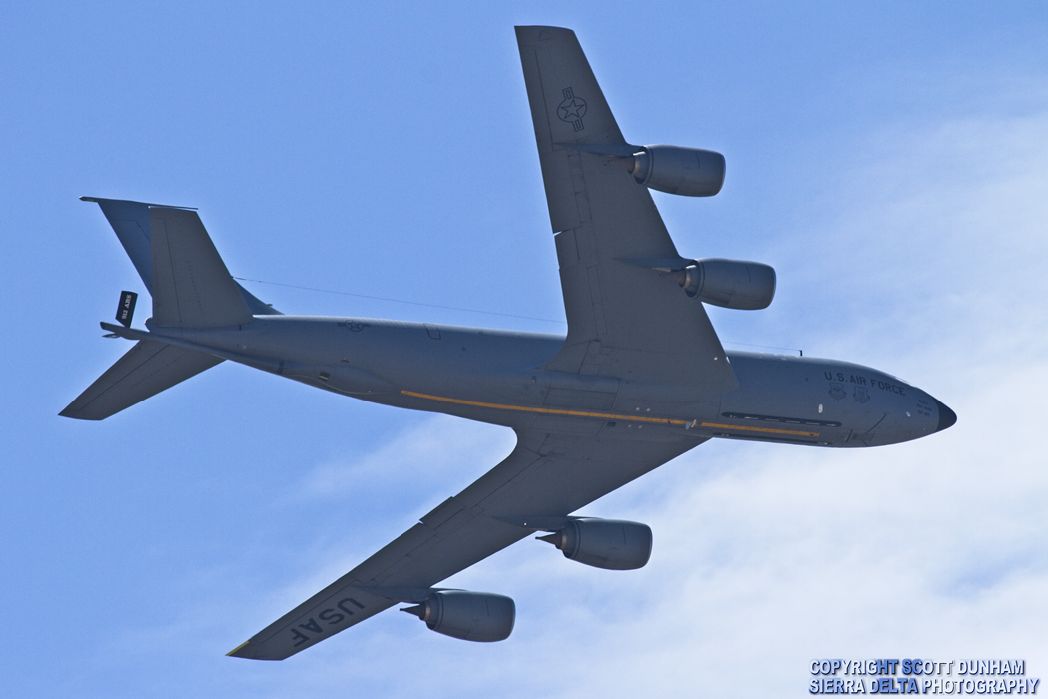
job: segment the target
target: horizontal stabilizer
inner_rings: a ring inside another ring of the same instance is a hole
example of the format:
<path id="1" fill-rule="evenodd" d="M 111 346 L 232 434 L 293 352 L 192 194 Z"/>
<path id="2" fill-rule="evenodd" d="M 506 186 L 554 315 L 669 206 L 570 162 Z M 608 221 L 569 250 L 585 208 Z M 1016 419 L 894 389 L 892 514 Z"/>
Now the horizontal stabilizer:
<path id="1" fill-rule="evenodd" d="M 151 341 L 140 341 L 59 414 L 66 417 L 89 420 L 101 420 L 150 397 L 224 361 L 209 355 Z"/>

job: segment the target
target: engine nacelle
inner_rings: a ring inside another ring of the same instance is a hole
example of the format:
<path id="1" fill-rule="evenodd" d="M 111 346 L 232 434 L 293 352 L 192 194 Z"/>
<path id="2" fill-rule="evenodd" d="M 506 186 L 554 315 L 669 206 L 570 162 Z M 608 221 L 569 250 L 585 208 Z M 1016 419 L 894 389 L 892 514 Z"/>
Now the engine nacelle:
<path id="1" fill-rule="evenodd" d="M 677 272 L 679 284 L 689 296 L 698 298 L 704 302 L 727 308 L 742 310 L 758 310 L 768 307 L 773 299 L 776 285 L 776 275 L 773 268 L 761 263 L 720 259 L 695 260 L 691 265 Z"/>
<path id="2" fill-rule="evenodd" d="M 716 195 L 723 186 L 726 169 L 725 158 L 721 153 L 705 150 L 662 145 L 644 146 L 641 151 L 635 154 L 630 170 L 637 182 L 651 189 L 683 196 L 704 197 Z"/>
<path id="3" fill-rule="evenodd" d="M 503 595 L 455 590 L 441 590 L 435 592 L 422 603 L 400 610 L 418 616 L 430 630 L 458 639 L 482 642 L 491 642 L 505 640 L 513 629 L 515 618 L 515 605 L 512 599 Z"/>
<path id="4" fill-rule="evenodd" d="M 566 526 L 551 534 L 537 538 L 551 543 L 561 550 L 566 558 L 599 568 L 617 570 L 629 570 L 643 567 L 649 560 L 652 547 L 652 532 L 648 526 L 637 522 L 591 518 L 572 518 Z"/>

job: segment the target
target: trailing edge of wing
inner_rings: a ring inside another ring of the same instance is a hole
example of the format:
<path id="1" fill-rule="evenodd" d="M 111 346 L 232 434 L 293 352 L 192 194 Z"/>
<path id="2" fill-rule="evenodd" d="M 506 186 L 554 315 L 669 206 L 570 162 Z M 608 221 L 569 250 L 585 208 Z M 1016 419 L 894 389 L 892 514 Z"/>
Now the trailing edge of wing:
<path id="1" fill-rule="evenodd" d="M 285 659 L 402 601 L 420 601 L 418 592 L 430 589 L 439 582 L 529 535 L 532 530 L 518 524 L 529 517 L 561 518 L 699 444 L 703 438 L 685 437 L 675 441 L 650 441 L 558 435 L 518 429 L 518 443 L 510 455 L 476 481 L 423 516 L 420 521 L 374 555 L 228 653 L 234 657 L 271 660 Z"/>
<path id="2" fill-rule="evenodd" d="M 735 376 L 701 302 L 685 295 L 672 275 L 633 263 L 640 259 L 681 260 L 648 190 L 634 181 L 621 154 L 627 152 L 627 145 L 573 31 L 555 27 L 516 27 L 516 33 L 557 252 L 568 328 L 565 347 L 546 367 L 564 372 L 718 388 L 735 385 Z"/>

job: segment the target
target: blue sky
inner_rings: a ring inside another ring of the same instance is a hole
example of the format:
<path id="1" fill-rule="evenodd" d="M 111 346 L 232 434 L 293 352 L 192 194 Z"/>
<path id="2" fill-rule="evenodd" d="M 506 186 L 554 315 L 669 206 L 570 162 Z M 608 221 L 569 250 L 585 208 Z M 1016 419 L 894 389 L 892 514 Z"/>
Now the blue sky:
<path id="1" fill-rule="evenodd" d="M 635 696 L 792 696 L 806 694 L 809 658 L 831 656 L 1025 657 L 1034 675 L 1048 675 L 1047 468 L 1037 437 L 1048 378 L 1048 284 L 1041 271 L 1048 252 L 1048 7 L 1037 3 L 500 4 L 278 5 L 272 4 L 18 3 L 0 10 L 0 225 L 5 243 L 2 431 L 4 452 L 2 608 L 9 638 L 0 666 L 3 694 L 43 696 Z M 919 442 L 869 450 L 821 450 L 736 442 L 710 443 L 586 509 L 586 513 L 648 521 L 655 531 L 655 554 L 645 570 L 622 574 L 576 566 L 542 546 L 522 543 L 451 579 L 458 586 L 511 594 L 518 602 L 518 626 L 508 643 L 476 646 L 437 636 L 403 615 L 384 614 L 283 664 L 225 659 L 225 652 L 349 568 L 506 455 L 513 437 L 496 428 L 347 400 L 227 364 L 100 424 L 64 420 L 55 414 L 126 348 L 99 335 L 97 321 L 111 318 L 120 289 L 143 289 L 97 207 L 76 201 L 83 194 L 196 206 L 234 274 L 250 278 L 549 319 L 547 323 L 251 284 L 253 292 L 287 312 L 382 317 L 557 332 L 563 315 L 555 259 L 512 25 L 524 22 L 574 27 L 625 134 L 634 142 L 691 145 L 725 152 L 729 174 L 723 193 L 710 201 L 656 196 L 682 255 L 758 259 L 779 269 L 779 297 L 766 312 L 711 314 L 725 342 L 776 345 L 872 365 L 921 386 L 958 410 L 957 427 Z"/>

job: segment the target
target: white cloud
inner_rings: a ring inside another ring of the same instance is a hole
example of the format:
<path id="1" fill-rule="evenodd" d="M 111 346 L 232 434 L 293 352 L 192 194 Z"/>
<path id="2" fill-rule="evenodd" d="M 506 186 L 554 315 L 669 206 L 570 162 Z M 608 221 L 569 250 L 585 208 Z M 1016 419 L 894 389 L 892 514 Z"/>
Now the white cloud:
<path id="1" fill-rule="evenodd" d="M 439 637 L 403 615 L 385 614 L 266 673 L 257 690 L 276 696 L 338 690 L 390 696 L 797 696 L 807 694 L 808 662 L 814 657 L 1023 657 L 1033 676 L 1048 676 L 1048 539 L 1048 471 L 1039 438 L 1043 397 L 1048 390 L 1048 280 L 1039 270 L 1048 250 L 1042 222 L 1048 219 L 1048 115 L 960 122 L 896 137 L 890 157 L 842 177 L 837 194 L 842 204 L 808 240 L 836 240 L 835 251 L 862 255 L 861 276 L 825 263 L 799 284 L 839 290 L 840 321 L 821 328 L 820 345 L 903 374 L 950 403 L 960 415 L 956 427 L 918 442 L 867 450 L 812 449 L 732 442 L 706 445 L 585 511 L 648 521 L 657 534 L 654 558 L 645 570 L 628 573 L 603 572 L 568 562 L 547 545 L 522 543 L 453 578 L 456 586 L 509 593 L 518 600 L 518 627 L 508 643 L 480 646 Z M 505 456 L 513 441 L 507 431 L 443 417 L 429 418 L 374 453 L 323 464 L 306 475 L 298 499 L 322 499 L 363 482 L 380 495 L 410 481 L 416 497 L 438 502 Z M 341 572 L 332 562 L 346 558 L 348 545 L 331 545 L 307 578 L 294 581 L 278 596 L 303 598 Z M 828 303 L 814 294 L 810 306 Z"/>
<path id="2" fill-rule="evenodd" d="M 480 475 L 494 464 L 491 460 L 493 454 L 501 454 L 500 459 L 509 454 L 515 443 L 515 437 L 511 430 L 491 425 L 476 425 L 445 415 L 432 415 L 424 418 L 416 425 L 393 437 L 379 449 L 362 455 L 349 454 L 332 459 L 310 470 L 300 487 L 296 496 L 303 499 L 336 498 L 348 492 L 359 492 L 363 483 L 376 492 L 389 488 L 409 489 L 413 492 L 425 492 L 450 480 L 466 483 Z"/>

